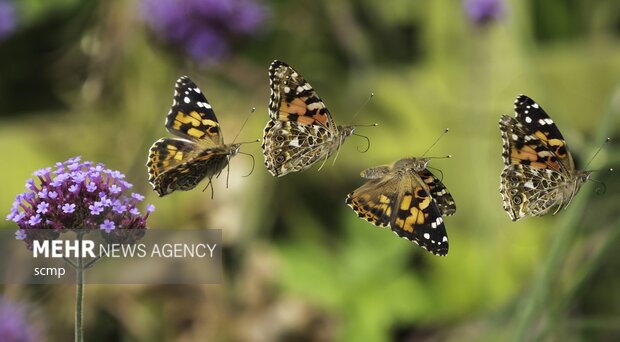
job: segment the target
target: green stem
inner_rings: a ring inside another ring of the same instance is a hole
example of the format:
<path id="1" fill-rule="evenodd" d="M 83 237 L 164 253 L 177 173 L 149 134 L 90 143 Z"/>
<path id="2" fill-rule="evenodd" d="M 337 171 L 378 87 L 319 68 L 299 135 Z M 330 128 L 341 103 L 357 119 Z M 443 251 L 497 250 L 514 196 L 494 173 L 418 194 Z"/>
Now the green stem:
<path id="1" fill-rule="evenodd" d="M 75 342 L 83 342 L 83 309 L 84 287 L 84 269 L 81 246 L 83 236 L 81 232 L 77 234 L 78 236 L 79 245 L 76 271 L 76 297 L 75 320 Z"/>

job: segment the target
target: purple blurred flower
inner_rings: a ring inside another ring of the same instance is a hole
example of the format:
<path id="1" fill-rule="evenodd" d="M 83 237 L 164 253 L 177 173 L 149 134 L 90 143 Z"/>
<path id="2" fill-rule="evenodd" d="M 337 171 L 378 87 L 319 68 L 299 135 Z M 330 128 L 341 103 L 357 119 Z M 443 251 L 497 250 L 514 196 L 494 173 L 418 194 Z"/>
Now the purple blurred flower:
<path id="1" fill-rule="evenodd" d="M 463 3 L 464 8 L 467 15 L 472 22 L 477 25 L 484 25 L 493 21 L 497 21 L 502 19 L 506 12 L 506 5 L 505 0 L 464 0 Z"/>
<path id="2" fill-rule="evenodd" d="M 16 11 L 13 2 L 4 0 L 0 0 L 0 40 L 8 37 L 15 29 L 17 25 Z"/>
<path id="3" fill-rule="evenodd" d="M 7 300 L 8 299 L 0 298 L 0 340 L 7 342 L 24 342 L 39 341 L 40 339 L 39 332 L 34 329 L 31 319 L 28 317 L 24 306 L 18 304 Z"/>
<path id="4" fill-rule="evenodd" d="M 32 242 L 33 236 L 29 235 L 32 229 L 52 229 L 56 231 L 65 228 L 102 229 L 107 231 L 115 228 L 132 229 L 146 229 L 146 221 L 152 205 L 147 206 L 147 215 L 142 215 L 136 206 L 144 200 L 144 196 L 136 193 L 127 194 L 131 184 L 123 180 L 125 176 L 119 172 L 106 169 L 102 164 L 95 165 L 91 162 L 83 162 L 77 157 L 63 163 L 57 163 L 55 171 L 50 168 L 38 170 L 34 173 L 35 178 L 28 180 L 25 192 L 17 195 L 10 212 L 5 219 L 15 222 L 19 228 L 15 235 L 18 240 L 24 240 L 29 247 Z M 86 187 L 77 186 L 76 181 L 80 183 L 88 183 Z"/>
<path id="5" fill-rule="evenodd" d="M 200 62 L 213 62 L 221 59 L 229 52 L 232 43 L 239 38 L 256 34 L 259 30 L 267 15 L 267 8 L 257 0 L 141 0 L 141 10 L 143 18 L 153 30 L 167 40 L 182 47 L 188 55 Z"/>

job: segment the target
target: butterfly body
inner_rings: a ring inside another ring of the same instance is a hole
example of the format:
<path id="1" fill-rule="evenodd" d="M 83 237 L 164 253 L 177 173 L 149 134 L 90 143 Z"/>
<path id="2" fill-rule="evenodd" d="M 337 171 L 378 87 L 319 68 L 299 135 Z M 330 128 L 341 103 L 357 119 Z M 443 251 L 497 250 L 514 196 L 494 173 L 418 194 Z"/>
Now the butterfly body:
<path id="1" fill-rule="evenodd" d="M 168 131 L 180 137 L 178 138 L 162 138 L 155 142 L 150 149 L 147 164 L 149 175 L 149 181 L 159 196 L 164 196 L 176 190 L 190 190 L 194 188 L 205 178 L 210 179 L 218 176 L 224 168 L 228 166 L 229 160 L 239 152 L 240 144 L 224 144 L 220 126 L 210 104 L 196 85 L 186 75 L 176 81 L 173 105 L 167 116 L 165 125 Z"/>
<path id="2" fill-rule="evenodd" d="M 313 88 L 302 76 L 286 63 L 279 61 L 274 61 L 269 68 L 269 73 L 271 93 L 269 107 L 270 119 L 264 130 L 262 146 L 266 168 L 274 176 L 280 177 L 289 173 L 306 170 L 318 161 L 325 160 L 340 148 L 346 138 L 353 134 L 355 128 L 351 126 L 337 126 L 323 102 Z"/>
<path id="3" fill-rule="evenodd" d="M 454 200 L 441 181 L 434 176 L 427 168 L 429 158 L 404 158 L 389 166 L 379 166 L 362 171 L 360 175 L 368 181 L 347 196 L 346 202 L 360 217 L 379 227 L 389 227 L 399 236 L 412 241 L 436 255 L 446 255 L 448 251 L 448 239 L 442 217 L 454 214 L 456 210 Z"/>
<path id="4" fill-rule="evenodd" d="M 560 209 L 567 206 L 582 186 L 589 178 L 591 172 L 577 170 L 572 156 L 564 139 L 553 121 L 539 105 L 525 95 L 520 95 L 515 102 L 515 118 L 504 114 L 500 119 L 500 131 L 502 132 L 504 168 L 501 174 L 500 189 L 503 200 L 503 207 L 514 222 L 526 216 L 541 216 L 553 211 L 555 215 Z"/>

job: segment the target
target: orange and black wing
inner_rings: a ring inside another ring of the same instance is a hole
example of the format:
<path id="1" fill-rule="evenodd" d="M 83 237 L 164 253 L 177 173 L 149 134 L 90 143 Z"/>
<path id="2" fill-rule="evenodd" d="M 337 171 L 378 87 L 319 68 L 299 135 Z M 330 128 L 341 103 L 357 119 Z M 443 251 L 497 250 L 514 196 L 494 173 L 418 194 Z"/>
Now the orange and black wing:
<path id="1" fill-rule="evenodd" d="M 196 142 L 204 147 L 215 146 L 219 146 L 224 143 L 219 123 L 211 106 L 198 86 L 188 76 L 182 76 L 176 82 L 173 103 L 165 123 L 166 128 L 172 133 L 182 138 L 191 140 Z"/>

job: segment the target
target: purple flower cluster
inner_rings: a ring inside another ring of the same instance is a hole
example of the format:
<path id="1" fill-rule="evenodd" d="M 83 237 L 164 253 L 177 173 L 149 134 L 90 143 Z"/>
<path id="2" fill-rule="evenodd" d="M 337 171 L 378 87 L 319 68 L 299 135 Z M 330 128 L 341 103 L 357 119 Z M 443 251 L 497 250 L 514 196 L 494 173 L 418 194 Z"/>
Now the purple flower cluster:
<path id="1" fill-rule="evenodd" d="M 142 0 L 141 5 L 142 15 L 153 31 L 172 43 L 181 46 L 187 54 L 199 62 L 213 62 L 219 60 L 229 52 L 231 43 L 236 39 L 256 33 L 265 19 L 267 12 L 265 7 L 254 0 Z"/>
<path id="2" fill-rule="evenodd" d="M 125 176 L 118 171 L 106 169 L 103 164 L 97 164 L 87 161 L 81 162 L 79 156 L 63 162 L 57 162 L 53 171 L 51 167 L 34 171 L 34 177 L 26 181 L 26 191 L 17 196 L 6 219 L 14 222 L 20 227 L 15 236 L 19 240 L 29 240 L 28 231 L 34 229 L 50 229 L 57 231 L 64 228 L 71 229 L 99 229 L 108 233 L 118 228 L 127 229 L 146 229 L 146 222 L 150 213 L 154 211 L 154 205 L 147 205 L 144 216 L 136 207 L 145 197 L 135 192 L 128 196 L 123 194 L 133 186 L 124 180 Z"/>
<path id="3" fill-rule="evenodd" d="M 34 328 L 32 322 L 29 321 L 23 306 L 3 298 L 0 298 L 0 340 L 7 342 L 32 342 L 40 340 L 38 332 Z"/>
<path id="4" fill-rule="evenodd" d="M 17 25 L 15 6 L 12 2 L 4 0 L 0 0 L 0 40 L 4 39 L 12 33 L 15 29 Z"/>
<path id="5" fill-rule="evenodd" d="M 464 8 L 467 15 L 472 22 L 477 25 L 483 25 L 493 21 L 501 20 L 504 16 L 506 11 L 506 5 L 505 0 L 464 0 L 463 3 Z"/>

